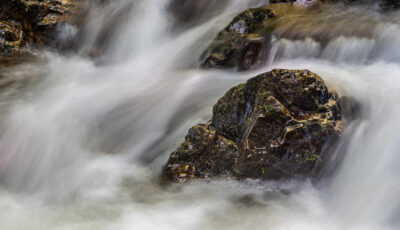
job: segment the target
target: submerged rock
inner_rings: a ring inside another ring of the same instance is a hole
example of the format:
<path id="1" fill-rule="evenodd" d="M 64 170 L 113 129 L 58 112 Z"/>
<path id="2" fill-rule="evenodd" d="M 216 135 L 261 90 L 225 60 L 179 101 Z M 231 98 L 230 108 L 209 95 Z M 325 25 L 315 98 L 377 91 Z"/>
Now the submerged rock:
<path id="1" fill-rule="evenodd" d="M 200 124 L 190 129 L 185 141 L 176 151 L 172 153 L 163 171 L 163 175 L 167 178 L 174 181 L 184 181 L 191 178 L 204 178 L 225 175 L 241 178 L 282 179 L 313 176 L 318 172 L 319 168 L 343 130 L 342 119 L 337 96 L 329 92 L 322 79 L 317 75 L 307 70 L 292 70 L 276 69 L 248 80 L 245 84 L 238 85 L 227 92 L 213 108 L 213 116 L 210 124 Z"/>

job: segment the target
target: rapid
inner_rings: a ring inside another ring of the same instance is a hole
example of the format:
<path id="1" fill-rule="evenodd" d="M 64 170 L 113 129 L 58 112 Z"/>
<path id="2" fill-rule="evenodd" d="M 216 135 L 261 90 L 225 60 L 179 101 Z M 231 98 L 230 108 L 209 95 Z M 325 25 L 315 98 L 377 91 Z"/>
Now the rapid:
<path id="1" fill-rule="evenodd" d="M 199 69 L 200 57 L 215 36 L 241 11 L 266 4 L 260 0 L 236 0 L 214 1 L 213 10 L 203 14 L 201 3 L 192 10 L 200 16 L 185 23 L 171 15 L 171 7 L 166 0 L 116 0 L 94 6 L 85 25 L 78 34 L 80 45 L 77 53 L 61 54 L 49 51 L 38 54 L 46 61 L 18 65 L 7 71 L 7 77 L 21 81 L 22 87 L 4 89 L 0 97 L 0 230 L 32 230 L 55 229 L 60 230 L 203 229 L 340 230 L 344 229 L 365 230 L 400 230 L 400 101 L 400 12 L 383 13 L 374 7 L 358 6 L 343 8 L 332 6 L 322 16 L 307 13 L 283 22 L 279 28 L 286 38 L 273 38 L 267 59 L 260 68 L 244 72 Z M 317 182 L 305 181 L 268 182 L 253 180 L 239 181 L 223 178 L 209 182 L 199 182 L 166 186 L 159 182 L 160 172 L 170 153 L 175 150 L 191 126 L 210 119 L 213 104 L 230 88 L 258 74 L 276 68 L 309 69 L 322 77 L 328 86 L 342 95 L 354 97 L 361 105 L 360 114 L 349 126 L 326 172 L 326 176 Z M 324 44 L 311 38 L 296 39 L 293 28 L 308 34 L 320 34 L 326 36 Z"/>

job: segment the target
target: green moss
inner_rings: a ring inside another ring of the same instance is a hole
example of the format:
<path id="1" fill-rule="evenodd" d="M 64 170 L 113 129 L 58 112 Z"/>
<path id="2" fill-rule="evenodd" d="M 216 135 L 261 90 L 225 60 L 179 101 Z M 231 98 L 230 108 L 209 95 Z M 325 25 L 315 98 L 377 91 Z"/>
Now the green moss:
<path id="1" fill-rule="evenodd" d="M 245 89 L 246 83 L 241 83 L 243 84 L 239 84 L 237 87 L 238 92 L 239 91 L 243 91 Z"/>
<path id="2" fill-rule="evenodd" d="M 219 103 L 214 106 L 214 112 L 217 113 L 222 113 L 226 112 L 226 111 L 228 107 L 228 106 L 227 102 L 221 102 L 223 103 Z"/>
<path id="3" fill-rule="evenodd" d="M 248 30 L 249 33 L 253 33 L 256 29 L 258 25 L 255 23 L 253 23 L 249 25 Z"/>
<path id="4" fill-rule="evenodd" d="M 310 155 L 312 156 L 308 156 L 306 160 L 313 163 L 321 163 L 322 161 L 322 159 L 319 155 L 315 154 Z"/>
<path id="5" fill-rule="evenodd" d="M 324 109 L 324 106 L 323 105 L 319 103 L 318 99 L 315 99 L 315 105 L 318 111 L 320 111 Z"/>
<path id="6" fill-rule="evenodd" d="M 179 150 L 175 152 L 175 155 L 179 158 L 181 158 L 185 156 L 185 151 L 181 150 Z"/>
<path id="7" fill-rule="evenodd" d="M 235 97 L 235 104 L 238 105 L 240 104 L 240 99 L 237 95 L 237 97 Z"/>
<path id="8" fill-rule="evenodd" d="M 269 12 L 262 10 L 258 10 L 260 11 L 256 11 L 253 13 L 254 17 L 257 21 L 261 21 L 265 18 L 265 14 Z"/>
<path id="9" fill-rule="evenodd" d="M 233 172 L 235 176 L 240 176 L 243 174 L 239 171 L 241 170 L 235 169 L 233 169 Z"/>
<path id="10" fill-rule="evenodd" d="M 241 83 L 243 84 L 240 84 L 232 89 L 232 95 L 233 97 L 238 96 L 242 96 L 244 93 L 244 89 L 246 85 L 246 83 Z"/>
<path id="11" fill-rule="evenodd" d="M 267 104 L 264 108 L 266 112 L 271 112 L 273 110 L 273 106 L 271 104 Z"/>
<path id="12" fill-rule="evenodd" d="M 182 148 L 184 149 L 188 149 L 189 147 L 189 143 L 190 142 L 186 141 L 182 144 Z"/>

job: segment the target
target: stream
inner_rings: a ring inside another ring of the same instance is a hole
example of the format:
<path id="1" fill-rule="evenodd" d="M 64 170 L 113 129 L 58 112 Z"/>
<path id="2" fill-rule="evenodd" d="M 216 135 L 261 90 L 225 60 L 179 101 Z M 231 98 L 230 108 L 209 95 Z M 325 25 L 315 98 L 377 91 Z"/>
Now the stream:
<path id="1" fill-rule="evenodd" d="M 400 100 L 400 12 L 387 13 L 363 6 L 344 7 L 329 6 L 322 14 L 308 12 L 283 22 L 279 27 L 286 38 L 273 38 L 268 58 L 258 69 L 244 72 L 229 70 L 204 70 L 198 68 L 201 54 L 220 31 L 241 11 L 266 4 L 260 0 L 226 0 L 215 4 L 214 10 L 203 17 L 187 23 L 175 19 L 170 12 L 170 6 L 166 0 L 117 0 L 100 4 L 92 10 L 88 20 L 79 35 L 80 47 L 76 53 L 65 55 L 45 50 L 39 54 L 46 61 L 15 66 L 7 72 L 7 77 L 23 82 L 19 89 L 7 88 L 0 96 L 0 230 L 42 230 L 46 229 L 67 230 L 197 229 L 342 230 L 400 230 Z M 263 181 L 251 180 L 239 181 L 223 178 L 207 182 L 196 182 L 166 186 L 160 183 L 159 175 L 170 154 L 179 146 L 191 126 L 210 119 L 213 104 L 230 88 L 258 74 L 275 68 L 308 69 L 322 77 L 329 88 L 356 99 L 362 105 L 359 117 L 350 124 L 332 159 L 333 170 L 326 169 L 326 177 L 317 182 L 305 181 Z M 324 36 L 323 43 L 311 38 L 293 39 L 299 32 Z M 87 58 L 88 53 L 99 53 L 95 58 Z"/>

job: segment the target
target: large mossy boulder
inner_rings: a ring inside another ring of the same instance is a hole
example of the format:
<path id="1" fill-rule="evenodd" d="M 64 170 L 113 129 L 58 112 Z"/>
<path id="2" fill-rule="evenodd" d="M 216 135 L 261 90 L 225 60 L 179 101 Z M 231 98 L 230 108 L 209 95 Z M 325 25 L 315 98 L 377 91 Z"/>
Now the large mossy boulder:
<path id="1" fill-rule="evenodd" d="M 342 132 L 343 122 L 337 96 L 329 92 L 322 79 L 317 75 L 307 70 L 292 70 L 276 69 L 252 78 L 245 83 L 237 86 L 228 91 L 218 102 L 214 107 L 212 119 L 209 124 L 200 124 L 191 128 L 183 143 L 176 151 L 172 153 L 163 171 L 163 176 L 173 181 L 185 181 L 190 178 L 203 178 L 221 176 L 230 176 L 238 178 L 275 179 L 285 179 L 315 176 Z"/>

